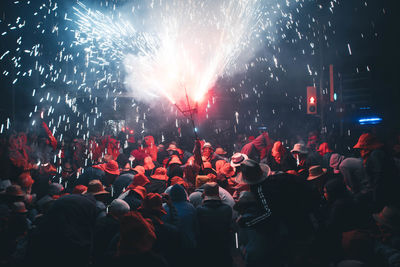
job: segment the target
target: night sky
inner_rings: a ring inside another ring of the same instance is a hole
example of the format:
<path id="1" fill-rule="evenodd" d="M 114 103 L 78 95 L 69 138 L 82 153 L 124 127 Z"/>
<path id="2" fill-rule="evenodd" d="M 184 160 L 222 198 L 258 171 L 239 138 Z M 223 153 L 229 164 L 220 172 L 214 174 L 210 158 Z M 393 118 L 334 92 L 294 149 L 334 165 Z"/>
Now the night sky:
<path id="1" fill-rule="evenodd" d="M 398 21 L 395 14 L 398 6 L 395 1 L 275 1 L 248 2 L 255 5 L 250 14 L 239 16 L 238 20 L 259 16 L 256 27 L 249 22 L 251 33 L 244 33 L 233 53 L 228 53 L 227 65 L 216 72 L 205 99 L 199 105 L 199 124 L 220 120 L 229 120 L 237 132 L 251 132 L 264 125 L 270 128 L 289 128 L 304 119 L 319 126 L 319 117 L 306 116 L 306 87 L 314 85 L 319 89 L 329 89 L 329 65 L 333 63 L 335 87 L 338 98 L 337 103 L 329 103 L 328 90 L 319 103 L 325 102 L 328 131 L 335 122 L 336 108 L 340 106 L 345 108 L 344 119 L 350 126 L 360 116 L 379 115 L 387 127 L 398 126 L 399 106 L 397 102 L 400 98 L 397 77 L 398 61 Z M 94 13 L 85 13 L 85 8 L 100 11 L 117 25 L 116 13 L 122 14 L 122 18 L 153 38 L 158 37 L 157 28 L 165 25 L 152 25 L 157 23 L 157 14 L 161 14 L 164 22 L 171 18 L 163 5 L 169 3 L 172 10 L 181 8 L 177 1 L 165 1 L 160 5 L 149 6 L 151 1 L 82 1 L 83 7 L 78 5 L 76 1 L 36 1 L 2 1 L 0 8 L 0 68 L 2 96 L 0 100 L 0 123 L 5 129 L 8 121 L 22 129 L 34 127 L 41 110 L 44 111 L 44 119 L 57 134 L 78 129 L 77 136 L 86 135 L 108 119 L 124 119 L 143 132 L 155 131 L 157 127 L 165 128 L 186 127 L 187 122 L 160 91 L 150 91 L 161 96 L 152 100 L 144 99 L 142 93 L 151 89 L 144 81 L 161 79 L 162 86 L 167 86 L 160 75 L 151 70 L 152 76 L 147 77 L 140 60 L 148 58 L 139 56 L 141 52 L 155 53 L 161 48 L 166 40 L 154 38 L 157 42 L 154 49 L 146 47 L 152 45 L 141 40 L 148 35 L 124 36 L 110 44 L 106 36 L 89 41 L 93 27 L 103 27 L 96 23 L 88 24 L 85 32 L 77 22 L 80 18 L 72 7 L 78 8 L 88 19 Z M 195 47 L 201 47 L 199 59 L 212 58 L 226 48 L 236 33 L 232 28 L 233 35 L 224 39 L 224 45 L 207 51 L 206 39 L 202 39 L 203 33 L 198 33 L 199 39 Z M 133 84 L 129 84 L 129 74 L 124 69 L 128 55 L 134 59 Z M 188 23 L 188 39 L 197 37 L 194 26 L 201 24 L 195 20 Z M 220 18 L 216 17 L 208 26 L 211 44 L 213 36 L 212 27 Z M 193 5 L 194 18 L 207 11 Z M 175 100 L 182 106 L 184 93 L 180 88 L 180 98 Z M 225 20 L 235 26 L 235 18 Z M 181 63 L 171 61 L 171 68 Z M 88 51 L 89 46 L 92 53 L 88 60 Z M 234 65 L 236 71 L 227 71 Z M 175 96 L 177 91 L 171 91 L 171 95 Z M 243 54 L 252 54 L 243 59 Z M 189 90 L 189 95 L 197 93 Z"/>

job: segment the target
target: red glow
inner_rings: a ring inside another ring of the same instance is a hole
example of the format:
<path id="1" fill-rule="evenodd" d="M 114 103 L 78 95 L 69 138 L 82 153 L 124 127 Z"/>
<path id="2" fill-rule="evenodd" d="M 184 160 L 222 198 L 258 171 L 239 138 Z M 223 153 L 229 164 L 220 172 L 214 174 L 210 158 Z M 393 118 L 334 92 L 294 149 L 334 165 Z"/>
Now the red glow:
<path id="1" fill-rule="evenodd" d="M 314 97 L 310 97 L 309 102 L 311 103 L 309 104 L 314 104 L 315 102 L 315 98 Z"/>
<path id="2" fill-rule="evenodd" d="M 135 132 L 132 130 L 130 130 L 130 134 L 133 134 Z"/>

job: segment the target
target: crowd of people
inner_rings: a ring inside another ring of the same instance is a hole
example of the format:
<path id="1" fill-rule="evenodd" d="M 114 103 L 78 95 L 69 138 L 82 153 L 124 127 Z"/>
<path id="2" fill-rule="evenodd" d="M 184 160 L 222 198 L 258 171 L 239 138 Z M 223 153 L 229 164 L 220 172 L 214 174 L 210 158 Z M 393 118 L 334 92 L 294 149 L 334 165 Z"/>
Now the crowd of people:
<path id="1" fill-rule="evenodd" d="M 157 144 L 152 136 L 145 136 L 142 141 L 128 135 L 92 137 L 88 140 L 76 139 L 58 141 L 43 122 L 44 134 L 20 132 L 1 139 L 0 152 L 2 171 L 0 189 L 0 265 L 5 266 L 61 266 L 265 266 L 400 266 L 400 163 L 398 146 L 388 147 L 372 133 L 363 133 L 352 149 L 359 152 L 359 157 L 350 157 L 336 153 L 329 144 L 315 134 L 310 135 L 306 141 L 290 144 L 273 139 L 265 131 L 256 137 L 249 137 L 244 145 L 235 144 L 233 153 L 227 153 L 223 147 L 201 140 L 194 140 L 194 151 L 187 151 L 176 142 Z"/>

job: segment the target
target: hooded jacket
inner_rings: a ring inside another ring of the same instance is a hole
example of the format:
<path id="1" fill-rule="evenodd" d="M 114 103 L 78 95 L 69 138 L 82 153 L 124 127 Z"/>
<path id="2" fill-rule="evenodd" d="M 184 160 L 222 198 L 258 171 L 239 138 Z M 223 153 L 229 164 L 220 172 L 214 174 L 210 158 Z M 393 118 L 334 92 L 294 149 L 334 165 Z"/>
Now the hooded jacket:
<path id="1" fill-rule="evenodd" d="M 28 249 L 28 260 L 30 264 L 41 266 L 52 266 L 55 262 L 60 266 L 87 266 L 89 262 L 96 215 L 96 210 L 95 199 L 89 195 L 68 195 L 62 197 L 55 201 L 53 205 L 38 226 L 36 232 L 33 233 L 32 240 Z"/>
<path id="2" fill-rule="evenodd" d="M 250 158 L 257 161 L 261 161 L 262 159 L 266 157 L 268 151 L 272 146 L 272 144 L 269 137 L 267 133 L 263 133 L 249 143 L 243 146 L 242 150 L 241 148 L 241 153 L 245 154 Z"/>
<path id="3" fill-rule="evenodd" d="M 187 194 L 184 188 L 180 184 L 176 184 L 172 186 L 167 191 L 169 195 L 177 213 L 178 221 L 178 227 L 183 235 L 183 244 L 185 248 L 196 248 L 196 238 L 198 227 L 196 217 L 196 210 L 192 204 L 188 202 Z M 163 221 L 170 223 L 175 223 L 169 220 L 171 211 L 168 205 L 164 204 L 164 207 L 167 212 L 167 215 L 163 216 Z"/>
<path id="4" fill-rule="evenodd" d="M 143 138 L 145 139 L 146 146 L 143 150 L 147 155 L 151 156 L 152 159 L 155 163 L 157 160 L 157 156 L 158 150 L 156 144 L 155 146 L 155 141 L 153 136 L 147 136 Z"/>

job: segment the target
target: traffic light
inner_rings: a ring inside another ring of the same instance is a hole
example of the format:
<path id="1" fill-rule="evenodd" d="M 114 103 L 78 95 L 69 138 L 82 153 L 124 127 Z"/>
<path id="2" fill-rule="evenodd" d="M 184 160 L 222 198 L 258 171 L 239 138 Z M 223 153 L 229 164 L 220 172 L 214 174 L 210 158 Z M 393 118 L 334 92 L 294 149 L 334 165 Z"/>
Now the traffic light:
<path id="1" fill-rule="evenodd" d="M 316 87 L 312 87 L 310 86 L 308 87 L 307 88 L 307 114 L 317 114 L 317 102 Z"/>

